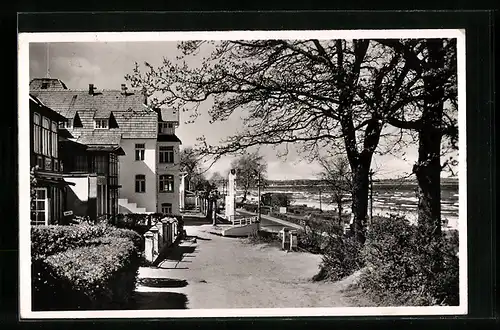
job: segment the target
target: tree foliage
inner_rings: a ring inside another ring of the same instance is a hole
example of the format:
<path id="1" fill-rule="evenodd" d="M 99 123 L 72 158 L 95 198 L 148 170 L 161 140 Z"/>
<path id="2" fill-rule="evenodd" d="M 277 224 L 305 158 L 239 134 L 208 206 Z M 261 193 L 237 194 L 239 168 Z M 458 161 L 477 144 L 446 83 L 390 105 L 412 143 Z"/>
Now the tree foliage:
<path id="1" fill-rule="evenodd" d="M 188 41 L 179 43 L 178 47 L 183 54 L 175 62 L 167 59 L 157 69 L 146 62 L 144 71 L 137 64 L 131 75 L 126 76 L 133 86 L 144 88 L 151 100 L 153 106 L 167 105 L 190 114 L 190 122 L 200 115 L 199 108 L 202 103 L 211 104 L 209 111 L 210 122 L 222 122 L 233 116 L 241 116 L 245 128 L 214 146 L 207 143 L 204 137 L 200 137 L 198 147 L 204 156 L 213 156 L 215 160 L 226 154 L 242 153 L 249 148 L 261 145 L 282 145 L 287 151 L 290 144 L 299 149 L 305 157 L 317 159 L 322 150 L 340 150 L 346 154 L 352 174 L 352 208 L 357 240 L 363 242 L 368 203 L 368 175 L 372 158 L 382 138 L 391 138 L 395 141 L 387 151 L 393 151 L 403 144 L 402 134 L 386 133 L 382 130 L 387 123 L 395 125 L 402 116 L 407 120 L 412 112 L 426 102 L 425 76 L 432 77 L 436 72 L 426 67 L 420 70 L 415 65 L 425 53 L 424 40 L 322 40 L 260 40 Z M 198 65 L 188 65 L 186 60 L 208 53 Z"/>

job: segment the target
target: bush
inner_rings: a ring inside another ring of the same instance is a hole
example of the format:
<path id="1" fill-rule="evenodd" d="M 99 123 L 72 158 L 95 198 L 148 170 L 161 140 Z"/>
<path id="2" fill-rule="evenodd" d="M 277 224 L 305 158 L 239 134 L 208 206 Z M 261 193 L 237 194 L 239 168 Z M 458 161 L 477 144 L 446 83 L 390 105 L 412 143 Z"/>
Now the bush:
<path id="1" fill-rule="evenodd" d="M 367 266 L 360 278 L 360 285 L 374 300 L 389 305 L 458 305 L 458 258 L 456 254 L 458 241 L 455 234 L 449 238 L 444 234 L 442 239 L 429 241 L 420 232 L 417 227 L 412 225 L 402 217 L 393 216 L 389 218 L 380 218 L 373 222 L 368 232 L 363 254 Z"/>
<path id="2" fill-rule="evenodd" d="M 138 251 L 143 251 L 143 243 L 144 245 L 143 237 L 136 232 L 136 231 L 125 229 L 116 228 L 112 227 L 108 227 L 106 233 L 105 231 L 105 236 L 115 237 L 120 238 L 126 238 L 131 240 Z"/>
<path id="3" fill-rule="evenodd" d="M 57 253 L 46 258 L 33 263 L 33 272 L 37 275 L 33 277 L 33 310 L 40 310 L 115 309 L 123 307 L 127 305 L 134 290 L 139 263 L 139 259 L 136 247 L 130 239 L 107 236 L 91 240 L 88 246 L 81 247 Z"/>
<path id="4" fill-rule="evenodd" d="M 31 253 L 33 259 L 38 259 L 46 257 L 53 254 L 66 251 L 66 250 L 83 246 L 90 240 L 103 236 L 109 227 L 104 225 L 98 225 L 94 226 L 90 225 L 78 225 L 66 226 L 51 225 L 47 226 L 31 226 Z"/>
<path id="5" fill-rule="evenodd" d="M 317 280 L 322 280 L 327 279 L 337 281 L 342 279 L 352 274 L 363 267 L 364 263 L 361 252 L 363 246 L 353 238 L 349 238 L 341 236 L 336 237 L 331 237 L 323 252 L 322 262 L 320 268 L 320 272 L 312 279 Z"/>

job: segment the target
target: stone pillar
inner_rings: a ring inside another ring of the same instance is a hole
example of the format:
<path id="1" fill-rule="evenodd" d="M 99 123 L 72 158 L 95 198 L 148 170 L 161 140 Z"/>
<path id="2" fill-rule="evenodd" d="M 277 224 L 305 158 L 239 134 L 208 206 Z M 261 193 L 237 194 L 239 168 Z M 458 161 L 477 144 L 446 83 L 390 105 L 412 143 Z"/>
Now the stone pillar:
<path id="1" fill-rule="evenodd" d="M 152 232 L 150 231 L 149 231 L 144 234 L 145 242 L 145 257 L 149 262 L 153 262 L 154 254 L 153 248 L 154 250 L 153 244 L 154 236 Z"/>
<path id="2" fill-rule="evenodd" d="M 297 249 L 297 231 L 293 230 L 291 230 L 290 233 L 290 250 L 293 251 Z"/>
<path id="3" fill-rule="evenodd" d="M 154 227 L 151 227 L 150 232 L 152 233 L 153 237 L 153 259 L 154 257 L 155 259 L 159 252 L 159 243 L 158 245 L 159 238 L 158 229 L 156 226 L 152 226 Z"/>
<path id="4" fill-rule="evenodd" d="M 289 242 L 290 237 L 289 233 L 289 229 L 284 227 L 281 231 L 280 233 L 282 238 L 282 249 L 284 250 L 288 250 L 289 248 Z"/>
<path id="5" fill-rule="evenodd" d="M 161 220 L 162 226 L 162 241 L 163 245 L 167 244 L 168 246 L 168 228 L 170 225 L 169 220 L 168 218 L 164 218 Z"/>

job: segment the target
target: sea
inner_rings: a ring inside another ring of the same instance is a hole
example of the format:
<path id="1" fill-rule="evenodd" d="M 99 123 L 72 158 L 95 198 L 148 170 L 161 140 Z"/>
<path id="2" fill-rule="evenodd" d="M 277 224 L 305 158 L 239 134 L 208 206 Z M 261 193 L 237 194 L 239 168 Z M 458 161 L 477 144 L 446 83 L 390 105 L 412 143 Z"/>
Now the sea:
<path id="1" fill-rule="evenodd" d="M 384 216 L 396 213 L 396 214 L 405 215 L 410 222 L 415 223 L 417 219 L 417 206 L 418 200 L 416 190 L 416 185 L 409 185 L 409 186 L 394 188 L 381 186 L 381 187 L 374 186 L 373 193 L 373 216 L 379 215 Z M 313 191 L 307 189 L 292 187 L 267 187 L 262 190 L 262 193 L 272 192 L 289 194 L 292 198 L 292 205 L 305 205 L 309 207 L 325 210 L 336 210 L 336 204 L 331 202 L 332 198 L 331 194 L 325 192 Z M 449 186 L 443 187 L 441 193 L 442 219 L 446 228 L 453 229 L 458 229 L 459 211 L 459 202 L 458 185 Z M 344 209 L 347 213 L 350 213 L 351 205 L 351 197 L 346 193 Z M 256 190 L 251 190 L 247 199 L 251 202 L 257 202 L 258 196 Z M 237 192 L 237 198 L 242 196 L 241 192 Z"/>

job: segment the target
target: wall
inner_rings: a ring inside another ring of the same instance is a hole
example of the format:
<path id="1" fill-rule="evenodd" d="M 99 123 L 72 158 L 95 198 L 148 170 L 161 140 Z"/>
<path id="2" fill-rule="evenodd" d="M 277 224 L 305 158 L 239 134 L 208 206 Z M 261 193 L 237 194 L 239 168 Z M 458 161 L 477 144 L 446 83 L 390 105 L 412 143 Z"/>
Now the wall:
<path id="1" fill-rule="evenodd" d="M 161 212 L 161 203 L 172 203 L 172 214 L 176 215 L 180 214 L 180 203 L 179 199 L 180 189 L 180 181 L 181 181 L 179 173 L 179 160 L 180 150 L 178 142 L 157 142 L 157 165 L 156 163 L 157 170 L 157 212 Z M 169 174 L 174 176 L 174 192 L 159 192 L 159 175 L 163 174 Z M 174 146 L 174 163 L 159 163 L 159 146 Z"/>
<path id="2" fill-rule="evenodd" d="M 119 198 L 127 198 L 130 203 L 137 203 L 137 207 L 146 208 L 146 212 L 156 212 L 156 207 L 157 183 L 155 171 L 156 167 L 156 139 L 122 139 L 120 144 L 126 155 L 118 157 L 119 163 L 119 184 L 123 187 L 119 189 Z M 146 193 L 135 193 L 135 175 L 143 173 L 146 177 Z M 135 143 L 145 143 L 145 154 L 144 161 L 135 161 Z"/>
<path id="3" fill-rule="evenodd" d="M 67 193 L 67 197 L 66 206 L 65 210 L 72 210 L 74 215 L 79 216 L 87 216 L 88 200 L 88 194 L 89 190 L 88 188 L 89 182 L 88 177 L 68 177 L 63 180 L 76 184 L 73 186 L 68 186 Z"/>

